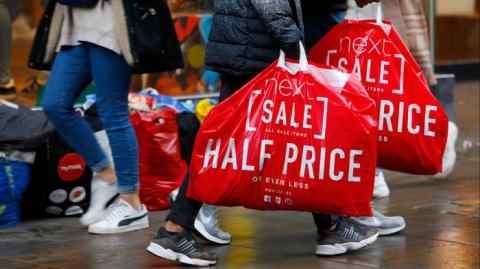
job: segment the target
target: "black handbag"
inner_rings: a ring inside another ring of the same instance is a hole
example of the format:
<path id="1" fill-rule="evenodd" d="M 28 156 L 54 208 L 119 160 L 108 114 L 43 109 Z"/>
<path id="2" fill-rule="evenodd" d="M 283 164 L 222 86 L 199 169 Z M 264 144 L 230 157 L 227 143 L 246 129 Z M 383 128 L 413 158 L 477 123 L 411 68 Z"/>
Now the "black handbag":
<path id="1" fill-rule="evenodd" d="M 98 0 L 58 0 L 58 3 L 69 6 L 78 7 L 90 7 L 95 5 L 96 3 L 97 5 Z"/>

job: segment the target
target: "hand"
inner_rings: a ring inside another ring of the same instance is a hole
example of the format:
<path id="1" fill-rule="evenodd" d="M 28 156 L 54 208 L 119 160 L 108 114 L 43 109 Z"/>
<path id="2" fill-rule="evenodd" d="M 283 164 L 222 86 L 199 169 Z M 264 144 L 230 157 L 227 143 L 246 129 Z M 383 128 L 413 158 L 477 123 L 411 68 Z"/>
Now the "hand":
<path id="1" fill-rule="evenodd" d="M 361 7 L 362 7 L 369 4 L 373 2 L 378 2 L 381 0 L 355 0 L 358 6 Z"/>

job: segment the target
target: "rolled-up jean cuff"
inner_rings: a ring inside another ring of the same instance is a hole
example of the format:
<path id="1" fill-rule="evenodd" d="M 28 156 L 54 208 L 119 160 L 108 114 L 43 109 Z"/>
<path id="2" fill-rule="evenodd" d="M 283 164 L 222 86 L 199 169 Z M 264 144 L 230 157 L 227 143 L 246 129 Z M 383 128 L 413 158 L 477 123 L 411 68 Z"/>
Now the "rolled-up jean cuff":
<path id="1" fill-rule="evenodd" d="M 99 172 L 111 165 L 110 161 L 108 159 L 104 159 L 91 166 L 90 167 L 93 172 Z"/>
<path id="2" fill-rule="evenodd" d="M 139 188 L 139 186 L 138 184 L 130 185 L 118 185 L 118 181 L 117 179 L 118 191 L 121 194 L 127 194 L 137 192 Z"/>

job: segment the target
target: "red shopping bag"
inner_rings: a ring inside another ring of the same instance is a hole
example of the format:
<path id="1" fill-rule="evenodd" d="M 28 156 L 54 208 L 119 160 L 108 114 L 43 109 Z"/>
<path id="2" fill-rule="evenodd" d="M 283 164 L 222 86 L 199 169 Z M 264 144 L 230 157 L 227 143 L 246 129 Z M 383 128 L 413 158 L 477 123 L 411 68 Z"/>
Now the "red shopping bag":
<path id="1" fill-rule="evenodd" d="M 362 82 L 371 97 L 376 100 L 378 111 L 378 165 L 383 168 L 415 174 L 435 174 L 442 171 L 442 159 L 445 149 L 448 133 L 448 118 L 441 105 L 430 91 L 427 85 L 419 67 L 391 23 L 372 20 L 346 20 L 336 26 L 308 52 L 310 59 L 315 62 L 334 66 L 346 72 L 353 72 Z"/>
<path id="2" fill-rule="evenodd" d="M 150 211 L 166 209 L 169 205 L 168 197 L 169 193 L 180 185 L 186 173 L 186 162 L 182 159 L 178 133 L 178 128 L 176 120 L 177 116 L 175 110 L 170 108 L 165 108 L 161 110 L 146 112 L 133 112 L 131 115 L 131 120 L 136 133 L 139 146 L 140 198 Z"/>
<path id="3" fill-rule="evenodd" d="M 210 204 L 229 206 L 244 206 L 248 208 L 267 210 L 291 210 L 330 213 L 341 215 L 362 216 L 371 215 L 371 199 L 376 158 L 376 110 L 374 102 L 354 76 L 335 70 L 309 65 L 303 52 L 300 64 L 284 60 L 284 56 L 267 68 L 232 96 L 213 108 L 204 121 L 196 138 L 191 166 L 191 179 L 186 196 Z"/>

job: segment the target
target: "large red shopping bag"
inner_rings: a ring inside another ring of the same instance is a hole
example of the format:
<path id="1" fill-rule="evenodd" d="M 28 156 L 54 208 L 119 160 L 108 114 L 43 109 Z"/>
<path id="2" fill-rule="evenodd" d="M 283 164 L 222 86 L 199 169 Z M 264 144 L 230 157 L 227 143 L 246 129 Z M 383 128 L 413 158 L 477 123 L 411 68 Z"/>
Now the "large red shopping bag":
<path id="1" fill-rule="evenodd" d="M 169 201 L 168 196 L 170 192 L 179 187 L 187 171 L 186 162 L 182 159 L 177 122 L 177 112 L 171 108 L 161 108 L 163 109 L 146 112 L 133 112 L 131 115 L 131 121 L 136 133 L 139 146 L 140 198 L 150 211 L 165 209 L 169 207 Z"/>
<path id="2" fill-rule="evenodd" d="M 347 20 L 337 25 L 309 51 L 310 61 L 334 66 L 346 72 L 353 72 L 361 81 L 372 98 L 376 99 L 378 111 L 378 165 L 383 168 L 415 174 L 435 174 L 442 171 L 442 158 L 444 154 L 448 133 L 448 118 L 441 105 L 430 91 L 427 85 L 419 67 L 391 23 L 378 20 Z"/>
<path id="3" fill-rule="evenodd" d="M 196 138 L 190 172 L 191 178 L 187 195 L 191 198 L 210 204 L 229 206 L 243 206 L 249 208 L 267 210 L 291 210 L 330 213 L 341 215 L 362 216 L 371 214 L 371 199 L 376 158 L 376 110 L 374 102 L 354 76 L 334 70 L 307 64 L 304 52 L 299 64 L 285 60 L 283 55 L 278 61 L 267 68 L 233 95 L 212 109 L 204 121 Z"/>

